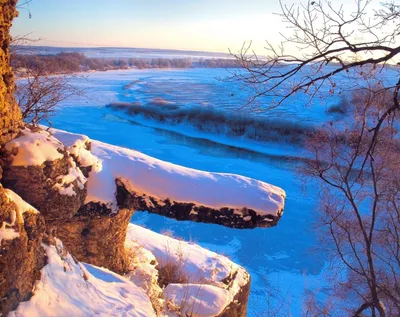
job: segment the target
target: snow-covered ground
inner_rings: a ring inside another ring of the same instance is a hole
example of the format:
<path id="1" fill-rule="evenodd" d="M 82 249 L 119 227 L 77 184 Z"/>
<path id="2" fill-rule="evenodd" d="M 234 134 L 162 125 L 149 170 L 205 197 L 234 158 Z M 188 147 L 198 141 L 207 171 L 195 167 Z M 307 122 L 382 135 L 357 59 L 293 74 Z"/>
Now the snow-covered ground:
<path id="1" fill-rule="evenodd" d="M 76 79 L 79 86 L 87 88 L 88 98 L 76 98 L 65 101 L 52 120 L 54 127 L 87 135 L 93 139 L 133 149 L 162 160 L 192 168 L 213 172 L 238 174 L 264 181 L 283 188 L 287 194 L 285 213 L 277 227 L 265 229 L 243 230 L 235 230 L 215 225 L 176 221 L 159 216 L 142 213 L 136 213 L 131 221 L 158 232 L 171 231 L 174 236 L 193 241 L 215 252 L 224 254 L 247 269 L 252 277 L 252 285 L 249 307 L 249 316 L 261 316 L 268 308 L 268 292 L 270 285 L 277 287 L 284 296 L 295 317 L 301 308 L 301 295 L 305 289 L 318 289 L 323 286 L 321 278 L 324 268 L 323 258 L 312 254 L 311 249 L 315 244 L 315 237 L 311 225 L 316 210 L 315 191 L 303 192 L 301 183 L 296 174 L 297 160 L 289 159 L 277 147 L 264 149 L 264 151 L 250 151 L 233 145 L 228 138 L 222 138 L 217 142 L 208 140 L 205 136 L 198 138 L 186 136 L 180 133 L 144 126 L 131 121 L 126 117 L 119 116 L 118 112 L 102 107 L 109 103 L 118 101 L 133 102 L 132 98 L 150 101 L 157 97 L 176 102 L 184 106 L 207 104 L 212 104 L 228 110 L 236 109 L 245 96 L 239 99 L 241 92 L 231 84 L 218 82 L 214 77 L 224 75 L 225 70 L 191 69 L 187 70 L 170 70 L 120 71 L 90 74 L 87 79 Z M 326 119 L 325 113 L 311 108 L 304 109 L 300 101 L 286 108 L 281 108 L 269 116 L 274 117 L 296 118 L 302 121 L 313 122 Z M 124 86 L 138 79 L 142 80 L 140 84 L 131 91 L 123 90 Z M 230 96 L 233 89 L 234 96 Z"/>
<path id="2" fill-rule="evenodd" d="M 143 250 L 152 254 L 161 269 L 170 265 L 170 270 L 179 271 L 175 273 L 185 281 L 173 281 L 164 288 L 162 297 L 167 301 L 180 308 L 181 314 L 193 316 L 215 316 L 220 314 L 227 306 L 235 301 L 235 296 L 241 292 L 248 284 L 250 277 L 245 270 L 225 257 L 203 248 L 195 244 L 159 234 L 134 224 L 129 224 L 125 246 L 133 251 L 135 258 L 144 258 L 141 264 L 137 265 L 135 270 L 127 275 L 136 283 L 143 284 L 133 274 L 145 264 L 144 270 L 149 270 L 145 259 L 152 260 L 148 255 L 143 256 Z M 230 283 L 225 281 L 231 277 Z"/>
<path id="3" fill-rule="evenodd" d="M 248 286 L 250 278 L 247 271 L 225 257 L 200 247 L 192 243 L 179 240 L 156 233 L 137 225 L 130 224 L 125 243 L 128 252 L 132 257 L 131 272 L 122 276 L 103 268 L 79 262 L 64 248 L 62 242 L 56 238 L 53 245 L 42 244 L 47 257 L 46 264 L 41 271 L 41 279 L 36 282 L 29 300 L 20 303 L 16 310 L 9 313 L 10 317 L 98 316 L 115 316 L 150 317 L 154 316 L 177 317 L 182 314 L 197 317 L 211 317 L 221 314 L 231 304 L 235 302 L 236 296 Z M 156 265 L 159 271 L 168 264 L 185 276 L 185 281 L 172 281 L 162 290 L 157 284 L 157 278 L 160 272 L 155 269 Z M 16 196 L 17 205 L 24 209 L 29 205 Z"/>
<path id="4" fill-rule="evenodd" d="M 78 262 L 67 252 L 63 249 L 62 242 L 57 241 L 56 246 L 43 245 L 47 256 L 47 264 L 41 271 L 41 280 L 34 286 L 32 298 L 28 301 L 20 303 L 17 309 L 9 314 L 10 317 L 42 317 L 65 316 L 115 316 L 148 317 L 156 316 L 149 298 L 140 288 L 125 278 L 105 269 L 89 266 L 89 270 L 82 264 Z"/>

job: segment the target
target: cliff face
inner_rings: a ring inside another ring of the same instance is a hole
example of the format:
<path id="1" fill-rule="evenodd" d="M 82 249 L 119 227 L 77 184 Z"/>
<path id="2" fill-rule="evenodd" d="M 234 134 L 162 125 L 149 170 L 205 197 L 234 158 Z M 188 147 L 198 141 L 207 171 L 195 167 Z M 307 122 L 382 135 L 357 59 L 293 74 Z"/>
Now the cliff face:
<path id="1" fill-rule="evenodd" d="M 21 113 L 13 95 L 15 87 L 14 84 L 14 79 L 12 69 L 10 65 L 9 46 L 11 38 L 9 32 L 13 18 L 17 16 L 17 12 L 15 8 L 17 0 L 1 0 L 0 3 L 0 146 L 14 137 L 18 131 L 21 124 Z"/>
<path id="2" fill-rule="evenodd" d="M 35 281 L 40 278 L 40 270 L 44 264 L 44 255 L 41 245 L 44 229 L 44 221 L 40 214 L 32 212 L 25 212 L 23 217 L 17 217 L 20 212 L 15 202 L 11 200 L 0 183 L 0 226 L 2 230 L 0 238 L 0 315 L 5 315 L 11 310 L 15 309 L 20 301 L 28 299 L 31 293 Z M 14 79 L 12 70 L 9 64 L 10 57 L 9 52 L 10 37 L 9 32 L 13 18 L 18 15 L 15 8 L 17 0 L 0 0 L 0 7 L 0 152 L 5 143 L 15 137 L 21 125 L 21 113 L 13 95 L 14 91 Z M 0 182 L 2 178 L 2 169 L 3 161 L 0 156 Z M 4 239 L 8 234 L 14 235 L 14 239 Z"/>
<path id="3" fill-rule="evenodd" d="M 5 315 L 11 310 L 15 309 L 21 301 L 26 300 L 30 297 L 35 281 L 40 279 L 40 270 L 44 265 L 45 258 L 41 244 L 45 229 L 44 220 L 42 216 L 38 213 L 27 210 L 21 218 L 20 215 L 21 211 L 19 206 L 7 196 L 6 190 L 0 185 L 0 222 L 2 229 L 0 233 L 0 315 Z M 12 239 L 6 238 L 10 234 L 15 238 Z"/>
<path id="4" fill-rule="evenodd" d="M 129 266 L 129 261 L 124 246 L 127 228 L 134 210 L 121 209 L 118 213 L 114 214 L 103 205 L 93 203 L 89 203 L 84 205 L 79 209 L 78 213 L 71 218 L 63 221 L 49 222 L 48 227 L 56 236 L 64 242 L 64 246 L 80 261 L 83 261 L 97 266 L 104 267 L 121 274 L 126 273 Z"/>

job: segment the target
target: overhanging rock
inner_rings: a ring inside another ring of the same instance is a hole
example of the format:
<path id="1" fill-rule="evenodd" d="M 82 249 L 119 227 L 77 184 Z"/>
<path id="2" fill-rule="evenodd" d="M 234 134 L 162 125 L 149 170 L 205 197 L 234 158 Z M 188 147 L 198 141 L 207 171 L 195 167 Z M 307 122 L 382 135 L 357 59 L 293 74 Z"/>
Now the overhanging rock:
<path id="1" fill-rule="evenodd" d="M 250 178 L 234 174 L 205 172 L 162 161 L 133 150 L 107 144 L 97 141 L 90 141 L 86 136 L 74 134 L 58 130 L 53 130 L 55 137 L 59 139 L 73 152 L 79 166 L 91 169 L 88 180 L 88 189 L 86 203 L 91 202 L 104 204 L 116 212 L 120 209 L 131 209 L 139 211 L 147 211 L 180 220 L 188 220 L 200 222 L 214 223 L 234 228 L 245 228 L 268 227 L 276 225 L 283 213 L 284 203 L 286 195 L 284 190 L 276 186 Z"/>
<path id="2" fill-rule="evenodd" d="M 240 209 L 225 207 L 217 209 L 204 206 L 189 202 L 182 202 L 170 201 L 169 199 L 161 200 L 149 195 L 139 193 L 132 190 L 128 190 L 120 179 L 116 179 L 116 198 L 119 209 L 132 209 L 138 211 L 148 211 L 148 212 L 161 215 L 178 220 L 187 220 L 197 222 L 210 223 L 222 225 L 228 227 L 242 229 L 247 229 L 259 227 L 268 227 L 275 226 L 279 220 L 283 211 L 278 212 L 276 216 L 268 214 L 261 215 L 251 209 L 244 208 Z"/>

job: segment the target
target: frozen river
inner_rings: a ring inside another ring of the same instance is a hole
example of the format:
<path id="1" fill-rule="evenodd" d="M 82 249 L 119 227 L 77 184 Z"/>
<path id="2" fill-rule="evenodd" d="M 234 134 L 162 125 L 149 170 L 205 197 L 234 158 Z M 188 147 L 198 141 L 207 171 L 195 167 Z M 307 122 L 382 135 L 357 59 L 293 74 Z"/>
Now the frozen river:
<path id="1" fill-rule="evenodd" d="M 225 76 L 225 70 L 217 69 L 191 69 L 187 70 L 169 70 L 117 71 L 101 73 L 93 73 L 84 78 L 75 79 L 80 87 L 86 87 L 86 96 L 67 100 L 58 108 L 55 117 L 51 120 L 54 127 L 88 135 L 90 138 L 134 149 L 163 160 L 189 167 L 209 171 L 235 173 L 262 180 L 281 187 L 287 192 L 287 198 L 284 215 L 277 227 L 265 229 L 243 230 L 231 229 L 215 225 L 176 221 L 159 216 L 136 212 L 131 221 L 158 232 L 171 232 L 174 236 L 193 241 L 209 249 L 225 255 L 246 268 L 252 276 L 252 284 L 248 316 L 264 316 L 277 302 L 267 294 L 274 294 L 278 288 L 281 296 L 277 301 L 284 300 L 291 309 L 293 316 L 297 316 L 301 308 L 301 296 L 305 289 L 320 289 L 323 285 L 321 276 L 324 268 L 323 258 L 319 255 L 313 254 L 312 249 L 316 243 L 312 228 L 312 224 L 316 211 L 316 199 L 314 190 L 305 193 L 302 189 L 302 184 L 297 174 L 298 161 L 276 154 L 273 150 L 262 153 L 225 145 L 224 142 L 213 142 L 204 138 L 191 137 L 163 129 L 153 128 L 133 122 L 119 113 L 104 106 L 116 101 L 148 103 L 155 98 L 161 98 L 183 107 L 192 106 L 210 105 L 223 108 L 228 111 L 235 111 L 246 98 L 246 94 L 231 83 L 220 82 L 214 77 Z M 274 118 L 288 117 L 294 120 L 314 122 L 324 119 L 325 114 L 305 107 L 299 102 L 267 114 Z M 131 83 L 128 90 L 125 86 Z"/>

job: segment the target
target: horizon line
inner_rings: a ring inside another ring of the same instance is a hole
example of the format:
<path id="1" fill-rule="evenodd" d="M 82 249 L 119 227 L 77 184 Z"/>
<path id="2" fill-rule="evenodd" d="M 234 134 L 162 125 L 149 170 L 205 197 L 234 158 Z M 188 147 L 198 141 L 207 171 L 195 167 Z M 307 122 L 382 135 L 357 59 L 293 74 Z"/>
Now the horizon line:
<path id="1" fill-rule="evenodd" d="M 147 50 L 170 51 L 190 52 L 207 53 L 218 54 L 231 55 L 229 52 L 213 51 L 190 49 L 168 48 L 159 48 L 139 47 L 117 46 L 110 46 L 104 45 L 94 46 L 96 45 L 90 46 L 68 46 L 58 45 L 60 46 L 54 45 L 38 44 L 33 45 L 25 44 L 16 44 L 13 46 L 28 47 L 41 47 L 62 48 L 66 48 L 87 49 L 91 49 L 95 48 L 102 49 L 112 49 L 110 48 L 117 49 L 132 49 Z"/>

